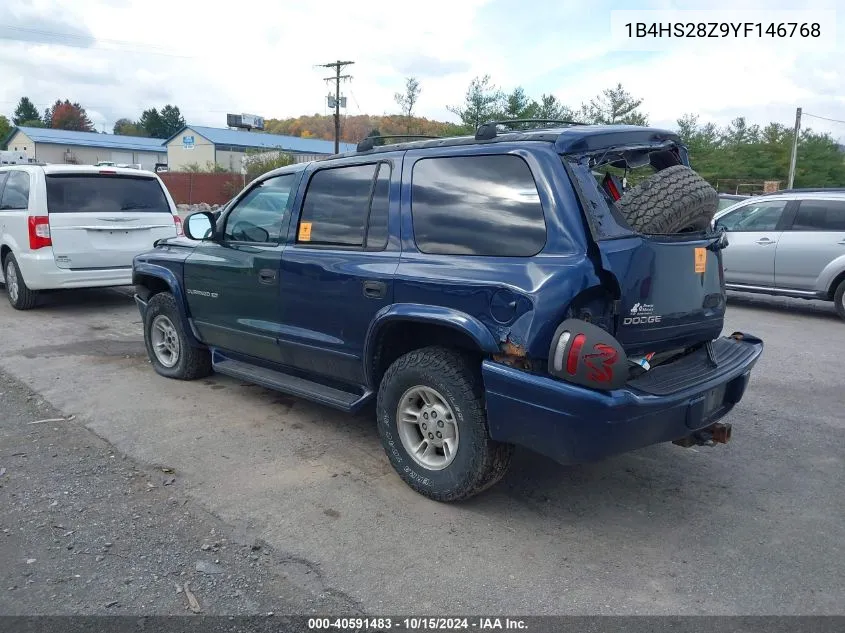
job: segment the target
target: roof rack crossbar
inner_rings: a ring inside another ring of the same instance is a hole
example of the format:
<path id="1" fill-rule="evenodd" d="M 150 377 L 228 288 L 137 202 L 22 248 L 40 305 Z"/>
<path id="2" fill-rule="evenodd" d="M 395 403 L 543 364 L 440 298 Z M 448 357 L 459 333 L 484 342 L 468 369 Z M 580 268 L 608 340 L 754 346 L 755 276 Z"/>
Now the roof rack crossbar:
<path id="1" fill-rule="evenodd" d="M 490 121 L 481 125 L 477 128 L 475 136 L 476 140 L 491 140 L 497 136 L 497 126 L 512 127 L 517 124 L 535 123 L 565 125 L 569 126 L 578 125 L 588 125 L 587 123 L 568 120 L 536 118 L 529 118 L 527 119 L 512 119 L 497 121 Z"/>
<path id="2" fill-rule="evenodd" d="M 404 135 L 394 135 L 386 134 L 386 135 L 367 136 L 357 144 L 357 152 L 363 152 L 371 150 L 375 147 L 375 141 L 381 139 L 433 139 L 440 138 L 442 137 L 431 135 L 423 135 L 419 134 L 415 135 L 408 134 Z"/>

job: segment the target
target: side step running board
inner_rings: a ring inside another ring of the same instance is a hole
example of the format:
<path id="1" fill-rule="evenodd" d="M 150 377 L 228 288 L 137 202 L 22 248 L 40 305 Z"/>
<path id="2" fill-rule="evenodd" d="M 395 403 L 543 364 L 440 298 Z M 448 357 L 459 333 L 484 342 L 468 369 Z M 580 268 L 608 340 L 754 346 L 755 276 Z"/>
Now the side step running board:
<path id="1" fill-rule="evenodd" d="M 234 360 L 213 354 L 213 369 L 217 372 L 271 389 L 306 399 L 347 412 L 355 412 L 368 402 L 373 396 L 373 392 L 367 391 L 363 395 L 344 391 L 292 375 Z"/>

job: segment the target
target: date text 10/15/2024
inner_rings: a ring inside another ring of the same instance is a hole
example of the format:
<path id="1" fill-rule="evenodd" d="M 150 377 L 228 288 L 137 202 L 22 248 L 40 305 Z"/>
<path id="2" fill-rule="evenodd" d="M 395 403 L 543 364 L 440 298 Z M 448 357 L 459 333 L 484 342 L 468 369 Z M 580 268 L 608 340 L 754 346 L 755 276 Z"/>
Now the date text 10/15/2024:
<path id="1" fill-rule="evenodd" d="M 528 626 L 524 620 L 518 618 L 484 617 L 475 617 L 471 618 L 463 617 L 452 618 L 430 617 L 412 617 L 398 618 L 378 617 L 364 618 L 360 617 L 344 618 L 308 618 L 308 630 L 369 631 L 407 631 L 430 630 L 527 630 Z"/>

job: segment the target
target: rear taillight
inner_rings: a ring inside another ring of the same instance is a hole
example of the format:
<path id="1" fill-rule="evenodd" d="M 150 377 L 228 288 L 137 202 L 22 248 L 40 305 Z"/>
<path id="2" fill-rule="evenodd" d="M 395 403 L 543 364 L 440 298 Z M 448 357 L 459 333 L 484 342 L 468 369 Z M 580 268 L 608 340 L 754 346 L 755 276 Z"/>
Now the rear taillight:
<path id="1" fill-rule="evenodd" d="M 177 236 L 183 236 L 184 234 L 183 226 L 181 217 L 177 215 L 174 215 L 174 220 L 176 231 Z"/>
<path id="2" fill-rule="evenodd" d="M 584 334 L 577 334 L 572 342 L 567 358 L 566 370 L 568 374 L 573 375 L 577 373 L 580 357 L 586 337 Z"/>
<path id="3" fill-rule="evenodd" d="M 579 319 L 568 319 L 557 328 L 552 339 L 549 358 L 549 373 L 558 378 L 590 388 L 606 390 L 621 388 L 628 380 L 628 364 L 626 355 L 620 343 L 608 332 L 595 325 Z"/>
<path id="4" fill-rule="evenodd" d="M 29 245 L 31 250 L 36 250 L 45 247 L 52 246 L 50 233 L 49 220 L 47 216 L 29 216 L 28 223 Z"/>

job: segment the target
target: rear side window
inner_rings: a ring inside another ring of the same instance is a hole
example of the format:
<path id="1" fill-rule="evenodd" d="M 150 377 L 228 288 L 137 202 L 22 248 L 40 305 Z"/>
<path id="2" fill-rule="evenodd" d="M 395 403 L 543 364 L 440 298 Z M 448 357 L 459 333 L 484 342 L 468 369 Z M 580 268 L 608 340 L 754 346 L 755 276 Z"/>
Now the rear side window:
<path id="1" fill-rule="evenodd" d="M 414 165 L 412 179 L 412 215 L 415 241 L 421 252 L 434 254 L 525 257 L 537 254 L 546 243 L 546 226 L 537 187 L 528 166 L 520 157 L 511 155 L 469 156 L 422 159 Z"/>
<path id="2" fill-rule="evenodd" d="M 5 210 L 24 210 L 28 208 L 28 204 L 30 188 L 30 176 L 27 172 L 21 171 L 9 171 L 5 185 L 2 190 L 2 198 L 0 198 L 0 209 Z"/>
<path id="3" fill-rule="evenodd" d="M 389 199 L 390 164 L 382 163 L 323 169 L 313 174 L 306 191 L 297 234 L 297 243 L 301 245 L 330 246 L 345 248 L 375 250 L 383 249 L 387 240 L 387 215 Z"/>
<path id="4" fill-rule="evenodd" d="M 792 227 L 792 231 L 845 231 L 845 201 L 821 200 L 802 200 L 800 204 Z"/>
<path id="5" fill-rule="evenodd" d="M 161 185 L 156 179 L 141 177 L 83 174 L 58 174 L 46 176 L 48 213 L 109 213 L 131 212 L 172 213 Z"/>

